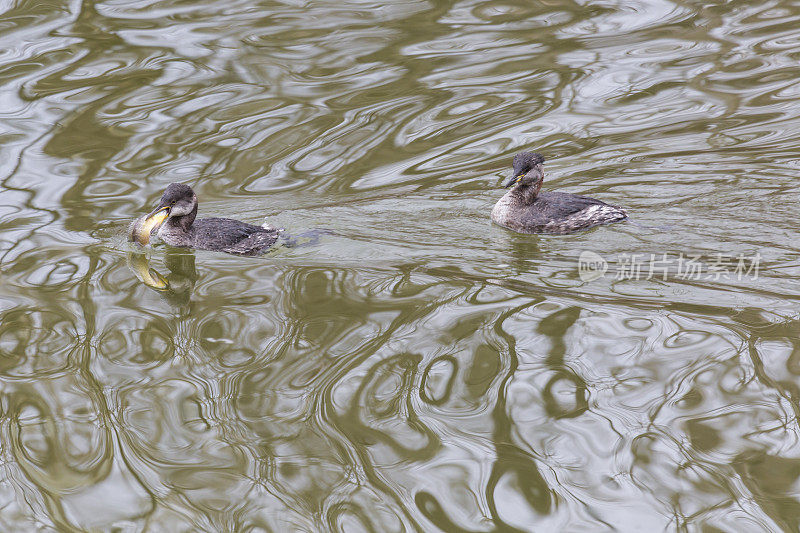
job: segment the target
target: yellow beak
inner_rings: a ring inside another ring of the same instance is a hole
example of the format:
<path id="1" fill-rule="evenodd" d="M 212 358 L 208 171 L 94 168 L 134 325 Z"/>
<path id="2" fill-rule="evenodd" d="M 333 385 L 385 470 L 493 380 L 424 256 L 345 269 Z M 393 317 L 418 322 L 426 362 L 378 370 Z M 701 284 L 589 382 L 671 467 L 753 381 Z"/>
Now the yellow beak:
<path id="1" fill-rule="evenodd" d="M 525 176 L 524 172 L 523 174 L 516 175 L 512 177 L 509 181 L 505 183 L 504 188 L 508 188 L 517 183 Z"/>

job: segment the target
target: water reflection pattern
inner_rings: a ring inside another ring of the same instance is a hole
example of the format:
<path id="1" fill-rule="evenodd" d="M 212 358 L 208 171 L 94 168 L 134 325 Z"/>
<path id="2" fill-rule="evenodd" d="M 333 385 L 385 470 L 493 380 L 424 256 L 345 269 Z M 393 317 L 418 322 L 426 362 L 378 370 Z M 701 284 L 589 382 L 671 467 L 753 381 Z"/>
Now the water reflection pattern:
<path id="1" fill-rule="evenodd" d="M 728 530 L 797 530 L 800 519 L 797 427 L 800 365 L 796 193 L 800 8 L 785 2 L 711 4 L 659 1 L 594 4 L 487 0 L 370 2 L 49 0 L 5 5 L 0 30 L 0 410 L 0 529 L 172 531 L 494 531 L 700 528 Z M 208 212 L 260 223 L 265 216 L 295 231 L 319 226 L 332 230 L 314 246 L 277 250 L 264 260 L 161 248 L 133 252 L 124 241 L 126 224 L 175 180 L 191 181 Z M 534 143 L 549 156 L 549 180 L 563 190 L 625 199 L 635 224 L 561 238 L 520 237 L 490 226 L 487 218 L 511 154 Z M 578 279 L 576 254 L 583 249 L 609 253 L 762 254 L 762 268 L 757 281 Z"/>

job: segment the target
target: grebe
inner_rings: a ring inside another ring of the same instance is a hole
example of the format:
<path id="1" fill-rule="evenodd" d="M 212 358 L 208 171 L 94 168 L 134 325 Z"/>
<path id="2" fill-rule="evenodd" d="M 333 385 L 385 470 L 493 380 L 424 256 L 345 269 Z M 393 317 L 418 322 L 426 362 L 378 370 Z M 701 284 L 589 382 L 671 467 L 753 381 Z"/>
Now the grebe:
<path id="1" fill-rule="evenodd" d="M 278 239 L 279 230 L 268 226 L 257 226 L 227 218 L 206 218 L 196 219 L 198 208 L 197 196 L 189 186 L 181 183 L 172 183 L 166 189 L 157 207 L 149 214 L 137 220 L 131 225 L 129 239 L 146 246 L 152 233 L 156 233 L 163 242 L 173 246 L 225 252 L 232 254 L 252 256 L 265 253 Z"/>
<path id="2" fill-rule="evenodd" d="M 513 186 L 496 204 L 492 210 L 491 217 L 496 224 L 520 233 L 539 233 L 564 234 L 601 225 L 625 220 L 628 216 L 623 209 L 589 197 L 562 192 L 540 192 L 543 181 L 543 155 L 531 152 L 523 152 L 515 155 L 513 159 L 513 177 L 505 184 L 506 188 Z"/>

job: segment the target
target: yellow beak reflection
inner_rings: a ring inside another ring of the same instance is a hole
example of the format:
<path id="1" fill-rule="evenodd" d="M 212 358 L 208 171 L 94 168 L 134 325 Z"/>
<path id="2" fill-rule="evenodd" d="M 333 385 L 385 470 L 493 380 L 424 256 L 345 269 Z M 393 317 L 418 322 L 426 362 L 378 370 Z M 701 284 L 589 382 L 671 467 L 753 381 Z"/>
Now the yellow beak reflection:
<path id="1" fill-rule="evenodd" d="M 160 226 L 168 217 L 168 208 L 164 208 L 148 215 L 137 219 L 131 226 L 129 238 L 130 242 L 136 242 L 143 246 L 148 245 L 151 231 L 155 228 Z"/>
<path id="2" fill-rule="evenodd" d="M 149 287 L 160 291 L 169 289 L 169 282 L 159 273 L 150 267 L 147 259 L 145 255 L 141 253 L 128 253 L 128 264 L 131 269 L 139 280 Z"/>

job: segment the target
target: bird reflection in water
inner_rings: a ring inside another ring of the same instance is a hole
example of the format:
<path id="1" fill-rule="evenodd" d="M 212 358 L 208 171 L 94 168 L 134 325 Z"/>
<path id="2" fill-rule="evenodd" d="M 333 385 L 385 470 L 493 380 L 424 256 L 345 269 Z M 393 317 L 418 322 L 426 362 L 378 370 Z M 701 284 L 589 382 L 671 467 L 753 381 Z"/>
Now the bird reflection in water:
<path id="1" fill-rule="evenodd" d="M 150 266 L 149 257 L 145 252 L 128 252 L 128 265 L 138 279 L 146 286 L 158 292 L 173 306 L 180 307 L 188 304 L 196 282 L 199 277 L 195 263 L 195 257 L 193 253 L 183 250 L 179 251 L 168 251 L 165 255 L 165 265 L 170 272 L 166 277 Z"/>

